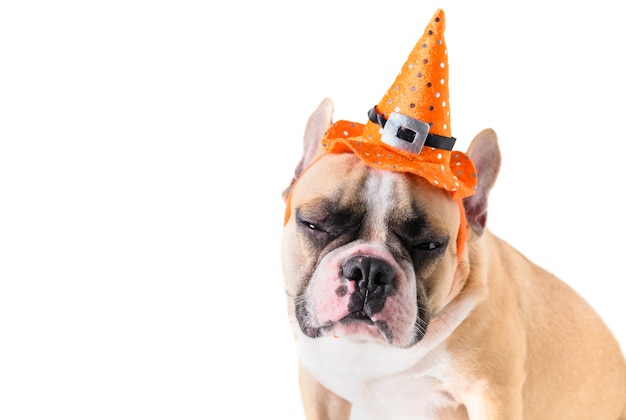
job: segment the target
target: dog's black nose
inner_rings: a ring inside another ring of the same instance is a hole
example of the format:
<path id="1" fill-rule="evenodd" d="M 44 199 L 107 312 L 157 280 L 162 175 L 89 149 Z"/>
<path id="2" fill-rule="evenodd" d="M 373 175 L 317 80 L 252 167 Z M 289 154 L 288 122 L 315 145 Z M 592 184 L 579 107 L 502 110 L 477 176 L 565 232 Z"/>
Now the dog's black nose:
<path id="1" fill-rule="evenodd" d="M 342 266 L 343 276 L 347 279 L 357 282 L 357 288 L 362 290 L 367 289 L 372 290 L 382 286 L 390 285 L 393 281 L 394 277 L 394 270 L 389 264 L 382 260 L 374 257 L 364 256 L 355 256 L 346 261 Z"/>
<path id="2" fill-rule="evenodd" d="M 387 297 L 393 294 L 396 287 L 394 283 L 395 273 L 393 267 L 383 260 L 369 256 L 357 255 L 344 262 L 341 267 L 343 278 L 355 282 L 355 290 L 350 297 L 348 308 L 351 314 L 360 317 L 364 317 L 371 321 L 371 317 L 383 309 Z"/>

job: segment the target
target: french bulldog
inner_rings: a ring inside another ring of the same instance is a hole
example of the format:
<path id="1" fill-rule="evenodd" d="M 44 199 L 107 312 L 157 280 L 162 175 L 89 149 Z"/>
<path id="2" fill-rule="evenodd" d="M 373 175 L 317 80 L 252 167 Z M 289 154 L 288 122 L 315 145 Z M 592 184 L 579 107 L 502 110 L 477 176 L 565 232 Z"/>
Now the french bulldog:
<path id="1" fill-rule="evenodd" d="M 475 194 L 463 199 L 462 207 L 445 192 L 416 175 L 373 168 L 351 153 L 325 154 L 319 142 L 332 123 L 333 104 L 326 98 L 311 116 L 305 130 L 303 155 L 290 186 L 283 194 L 288 204 L 282 244 L 284 282 L 300 365 L 299 380 L 306 419 L 510 419 L 626 419 L 626 365 L 620 346 L 603 321 L 581 296 L 553 275 L 529 261 L 521 253 L 486 229 L 488 195 L 498 175 L 501 159 L 495 132 L 488 128 L 477 135 L 466 153 L 473 161 L 479 177 Z M 459 240 L 460 224 L 466 222 L 467 236 Z"/>

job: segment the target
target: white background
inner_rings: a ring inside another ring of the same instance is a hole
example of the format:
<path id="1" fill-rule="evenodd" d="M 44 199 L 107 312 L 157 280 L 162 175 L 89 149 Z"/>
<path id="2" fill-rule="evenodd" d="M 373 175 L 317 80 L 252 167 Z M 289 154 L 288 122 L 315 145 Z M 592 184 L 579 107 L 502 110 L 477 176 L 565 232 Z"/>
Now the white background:
<path id="1" fill-rule="evenodd" d="M 302 133 L 307 117 L 325 96 L 334 99 L 337 118 L 365 122 L 367 110 L 382 98 L 437 7 L 446 10 L 453 134 L 464 151 L 475 134 L 489 126 L 498 131 L 504 164 L 491 198 L 490 228 L 533 260 L 563 278 L 598 310 L 622 343 L 626 343 L 623 302 L 626 225 L 624 218 L 624 98 L 626 94 L 626 12 L 619 1 L 368 1 L 194 1 L 184 0 L 34 1 L 0 1 L 0 419 L 302 419 L 296 377 L 296 360 L 285 309 L 279 256 L 283 209 L 280 196 L 299 158 Z"/>

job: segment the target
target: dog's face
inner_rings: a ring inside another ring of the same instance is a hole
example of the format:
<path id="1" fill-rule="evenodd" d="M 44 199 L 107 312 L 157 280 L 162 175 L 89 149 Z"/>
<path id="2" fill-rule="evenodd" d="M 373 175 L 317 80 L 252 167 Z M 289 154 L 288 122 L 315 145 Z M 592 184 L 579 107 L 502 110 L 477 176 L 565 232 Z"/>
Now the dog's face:
<path id="1" fill-rule="evenodd" d="M 294 187 L 289 204 L 291 211 L 283 236 L 283 266 L 290 311 L 301 332 L 309 337 L 336 336 L 358 341 L 373 340 L 404 348 L 416 344 L 424 336 L 430 320 L 448 301 L 457 265 L 457 237 L 461 218 L 458 205 L 445 191 L 436 188 L 414 175 L 377 170 L 367 166 L 351 153 L 324 156 L 305 172 Z"/>

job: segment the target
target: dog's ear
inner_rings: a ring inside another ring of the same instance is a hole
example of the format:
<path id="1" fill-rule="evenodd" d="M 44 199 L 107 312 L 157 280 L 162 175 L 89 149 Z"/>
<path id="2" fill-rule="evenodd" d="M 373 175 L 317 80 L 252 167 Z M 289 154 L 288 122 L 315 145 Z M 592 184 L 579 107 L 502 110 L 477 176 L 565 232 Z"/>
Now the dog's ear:
<path id="1" fill-rule="evenodd" d="M 289 185 L 282 194 L 284 200 L 286 199 L 295 182 L 301 174 L 317 157 L 322 152 L 321 139 L 332 123 L 333 109 L 334 109 L 332 101 L 326 97 L 309 118 L 305 129 L 303 145 L 303 155 L 295 170 L 294 176 Z"/>
<path id="2" fill-rule="evenodd" d="M 467 221 L 471 228 L 473 234 L 480 236 L 483 234 L 487 219 L 488 197 L 490 191 L 494 185 L 500 168 L 501 160 L 501 156 L 496 134 L 492 129 L 485 129 L 476 136 L 472 142 L 467 153 L 474 163 L 477 171 L 478 183 L 476 192 L 471 196 L 463 199 Z"/>

